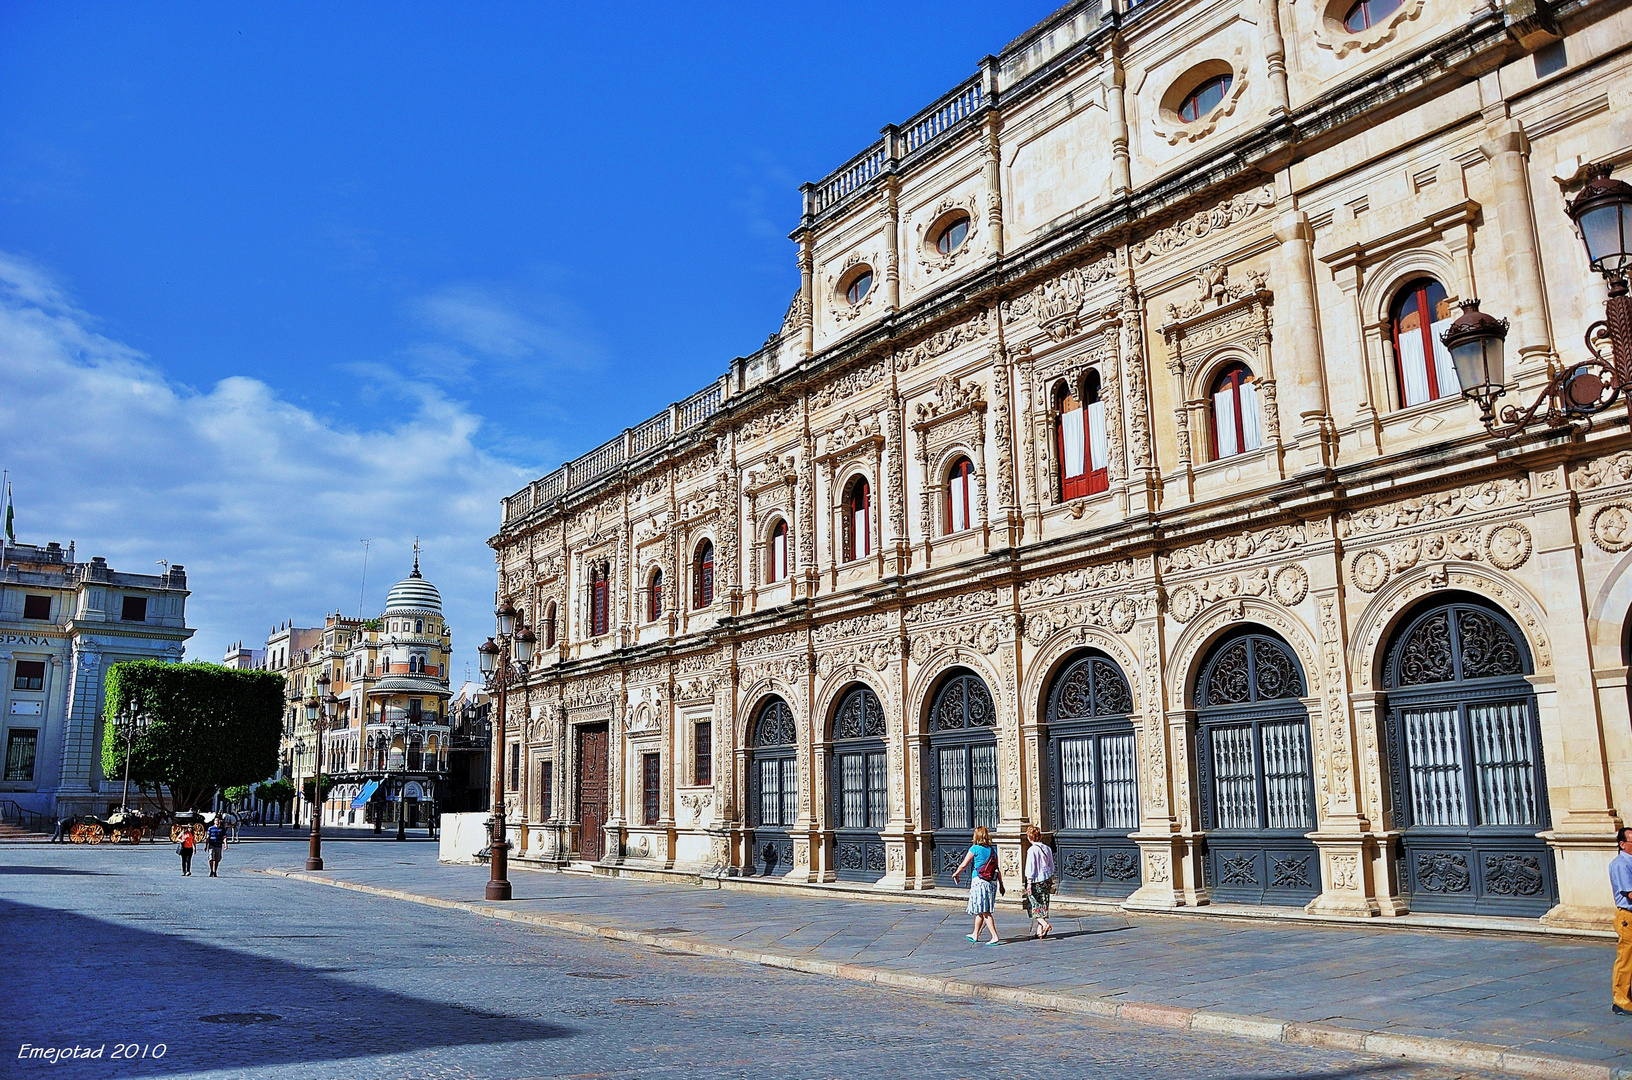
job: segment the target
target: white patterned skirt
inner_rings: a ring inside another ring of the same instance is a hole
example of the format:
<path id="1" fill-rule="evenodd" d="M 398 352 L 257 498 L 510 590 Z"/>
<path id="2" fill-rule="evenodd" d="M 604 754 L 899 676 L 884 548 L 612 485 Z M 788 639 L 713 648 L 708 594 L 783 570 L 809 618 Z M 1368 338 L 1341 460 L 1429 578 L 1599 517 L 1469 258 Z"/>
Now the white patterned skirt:
<path id="1" fill-rule="evenodd" d="M 988 881 L 975 874 L 971 881 L 967 911 L 970 915 L 988 914 L 992 913 L 996 898 L 996 881 Z"/>

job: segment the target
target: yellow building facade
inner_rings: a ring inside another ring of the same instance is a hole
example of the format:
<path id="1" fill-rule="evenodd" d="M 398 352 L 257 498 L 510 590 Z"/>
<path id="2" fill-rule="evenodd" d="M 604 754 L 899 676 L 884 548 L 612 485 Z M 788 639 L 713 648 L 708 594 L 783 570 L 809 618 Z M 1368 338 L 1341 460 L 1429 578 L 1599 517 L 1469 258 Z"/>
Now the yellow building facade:
<path id="1" fill-rule="evenodd" d="M 945 887 L 975 825 L 992 826 L 1006 869 L 1018 873 L 1024 825 L 1039 824 L 1056 847 L 1064 892 L 1153 908 L 1225 903 L 1366 918 L 1424 911 L 1601 926 L 1610 912 L 1605 869 L 1632 785 L 1626 642 L 1632 583 L 1632 453 L 1622 412 L 1604 412 L 1592 428 L 1494 440 L 1466 400 L 1439 337 L 1470 299 L 1508 321 L 1508 401 L 1528 400 L 1558 367 L 1586 358 L 1581 340 L 1606 298 L 1564 208 L 1593 162 L 1632 163 L 1632 14 L 1602 0 L 1557 5 L 1169 0 L 1068 5 L 983 63 L 977 74 L 804 192 L 796 242 L 802 284 L 772 340 L 705 389 L 504 500 L 498 582 L 541 639 L 527 683 L 507 699 L 506 785 L 521 858 L 918 889 Z"/>

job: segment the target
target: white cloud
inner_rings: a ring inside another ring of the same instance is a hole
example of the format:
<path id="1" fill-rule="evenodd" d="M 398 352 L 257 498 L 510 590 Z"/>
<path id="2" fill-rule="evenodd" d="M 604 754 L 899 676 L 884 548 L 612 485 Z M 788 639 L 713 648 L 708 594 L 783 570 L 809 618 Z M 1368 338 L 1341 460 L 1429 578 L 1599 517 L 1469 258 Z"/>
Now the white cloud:
<path id="1" fill-rule="evenodd" d="M 412 306 L 413 315 L 439 339 L 416 346 L 410 352 L 416 372 L 439 380 L 468 378 L 474 364 L 502 372 L 507 379 L 536 382 L 561 372 L 592 370 L 599 365 L 602 349 L 598 339 L 574 305 L 541 289 L 521 291 L 468 283 L 449 285 L 417 300 Z"/>
<path id="2" fill-rule="evenodd" d="M 20 542 L 75 541 L 80 559 L 103 554 L 115 570 L 156 573 L 159 558 L 188 567 L 190 659 L 218 660 L 233 640 L 256 646 L 276 621 L 315 626 L 329 609 L 357 613 L 363 537 L 373 537 L 365 614 L 376 614 L 389 584 L 408 573 L 413 536 L 422 538 L 424 574 L 441 589 L 456 638 L 455 678 L 489 628 L 494 576 L 486 538 L 498 529 L 499 498 L 527 482 L 527 473 L 484 452 L 474 440 L 482 419 L 426 383 L 400 382 L 388 389 L 405 399 L 400 421 L 379 430 L 357 430 L 289 403 L 259 380 L 231 375 L 204 391 L 176 385 L 142 354 L 101 334 L 47 274 L 23 260 L 0 253 L 0 462 L 12 471 Z"/>

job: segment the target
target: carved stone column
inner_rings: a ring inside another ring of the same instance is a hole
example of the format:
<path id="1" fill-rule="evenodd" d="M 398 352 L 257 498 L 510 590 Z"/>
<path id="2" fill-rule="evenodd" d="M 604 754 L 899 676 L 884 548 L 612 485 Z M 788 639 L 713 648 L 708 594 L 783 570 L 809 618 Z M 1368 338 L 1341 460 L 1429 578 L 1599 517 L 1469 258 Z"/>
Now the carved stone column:
<path id="1" fill-rule="evenodd" d="M 1321 855 L 1322 893 L 1305 907 L 1308 912 L 1368 917 L 1383 911 L 1375 897 L 1374 870 L 1382 849 L 1364 813 L 1355 764 L 1354 724 L 1350 714 L 1351 690 L 1347 663 L 1348 639 L 1339 564 L 1336 557 L 1307 560 L 1315 575 L 1313 601 L 1316 609 L 1320 671 L 1310 673 L 1310 683 L 1318 682 L 1320 691 L 1309 712 L 1316 757 L 1318 830 L 1313 837 Z"/>
<path id="2" fill-rule="evenodd" d="M 1131 175 L 1129 129 L 1125 104 L 1125 89 L 1126 77 L 1122 62 L 1125 45 L 1119 34 L 1111 39 L 1108 55 L 1109 76 L 1106 80 L 1107 90 L 1107 108 L 1110 122 L 1112 150 L 1112 195 L 1124 195 L 1132 190 Z"/>
<path id="3" fill-rule="evenodd" d="M 1293 416 L 1298 418 L 1291 471 L 1296 472 L 1328 468 L 1335 463 L 1328 435 L 1331 428 L 1319 314 L 1314 289 L 1312 249 L 1313 233 L 1306 212 L 1292 209 L 1276 218 L 1274 232 L 1279 245 L 1275 304 L 1283 313 L 1277 321 L 1290 330 L 1296 347 L 1287 353 L 1282 372 L 1268 374 L 1276 382 L 1276 393 L 1285 395 Z M 1273 432 L 1266 400 L 1264 422 L 1266 442 Z M 1273 431 L 1275 436 L 1284 440 L 1285 431 Z M 1267 365 L 1268 334 L 1263 345 Z"/>
<path id="4" fill-rule="evenodd" d="M 997 488 L 998 519 L 996 523 L 999 534 L 997 547 L 1015 547 L 1021 542 L 1019 508 L 1015 485 L 1013 432 L 1019 423 L 1012 406 L 1014 398 L 1011 390 L 1013 371 L 1007 359 L 1007 350 L 998 344 L 991 349 L 993 364 L 993 439 L 997 457 L 995 473 Z"/>
<path id="5" fill-rule="evenodd" d="M 892 175 L 886 177 L 879 190 L 879 209 L 880 227 L 885 239 L 884 274 L 884 291 L 885 309 L 889 313 L 899 310 L 900 303 L 899 215 L 896 178 Z M 893 158 L 894 135 L 892 126 L 886 133 L 889 149 L 887 156 Z"/>
<path id="6" fill-rule="evenodd" d="M 1170 908 L 1206 902 L 1200 858 L 1192 849 L 1198 846 L 1199 836 L 1186 836 L 1175 810 L 1173 768 L 1188 768 L 1187 762 L 1169 762 L 1170 715 L 1166 698 L 1165 650 L 1161 594 L 1154 588 L 1141 598 L 1141 614 L 1131 633 L 1139 651 L 1138 716 L 1137 746 L 1140 757 L 1141 818 L 1139 831 L 1132 835 L 1141 850 L 1142 884 L 1125 903 L 1132 908 Z M 1188 727 L 1187 715 L 1181 709 L 1172 715 L 1172 723 L 1183 729 Z"/>
<path id="7" fill-rule="evenodd" d="M 1541 381 L 1553 352 L 1542 272 L 1538 258 L 1533 207 L 1526 168 L 1530 147 L 1520 122 L 1506 115 L 1506 103 L 1487 109 L 1488 121 L 1480 149 L 1491 167 L 1496 196 L 1495 215 L 1508 289 L 1504 306 L 1513 327 L 1506 344 L 1517 352 L 1518 363 L 1509 377 L 1521 381 L 1521 393 L 1528 383 Z"/>
<path id="8" fill-rule="evenodd" d="M 1158 477 L 1152 441 L 1147 379 L 1146 347 L 1140 299 L 1131 285 L 1124 289 L 1121 301 L 1121 313 L 1126 350 L 1123 356 L 1123 395 L 1128 417 L 1130 456 L 1129 480 L 1125 486 L 1127 513 L 1157 511 Z"/>
<path id="9" fill-rule="evenodd" d="M 816 470 L 815 438 L 809 427 L 808 402 L 804 411 L 800 456 L 798 464 L 798 488 L 796 501 L 798 560 L 799 573 L 805 584 L 803 594 L 807 599 L 815 596 L 819 582 L 819 570 L 817 566 L 815 541 L 817 525 Z"/>
<path id="10" fill-rule="evenodd" d="M 907 571 L 910 556 L 906 512 L 907 493 L 906 472 L 907 444 L 905 438 L 905 405 L 899 394 L 892 392 L 889 400 L 888 413 L 888 450 L 889 473 L 886 492 L 881 491 L 880 496 L 888 500 L 890 536 L 888 553 L 880 551 L 880 571 L 900 575 Z"/>

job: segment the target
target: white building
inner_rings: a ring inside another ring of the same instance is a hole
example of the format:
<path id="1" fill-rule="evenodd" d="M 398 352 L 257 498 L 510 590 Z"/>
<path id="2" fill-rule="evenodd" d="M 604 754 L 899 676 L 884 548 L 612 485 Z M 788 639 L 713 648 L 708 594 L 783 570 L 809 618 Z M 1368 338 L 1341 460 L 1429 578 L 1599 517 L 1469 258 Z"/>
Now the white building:
<path id="1" fill-rule="evenodd" d="M 25 809 L 52 816 L 107 811 L 117 805 L 120 794 L 115 784 L 105 788 L 100 764 L 105 671 L 116 662 L 145 659 L 180 661 L 193 630 L 185 627 L 186 579 L 183 566 L 172 564 L 162 576 L 113 572 L 101 556 L 84 563 L 75 561 L 73 546 L 6 545 L 0 586 L 0 741 L 5 753 L 0 779 L 0 800 L 14 801 Z"/>

